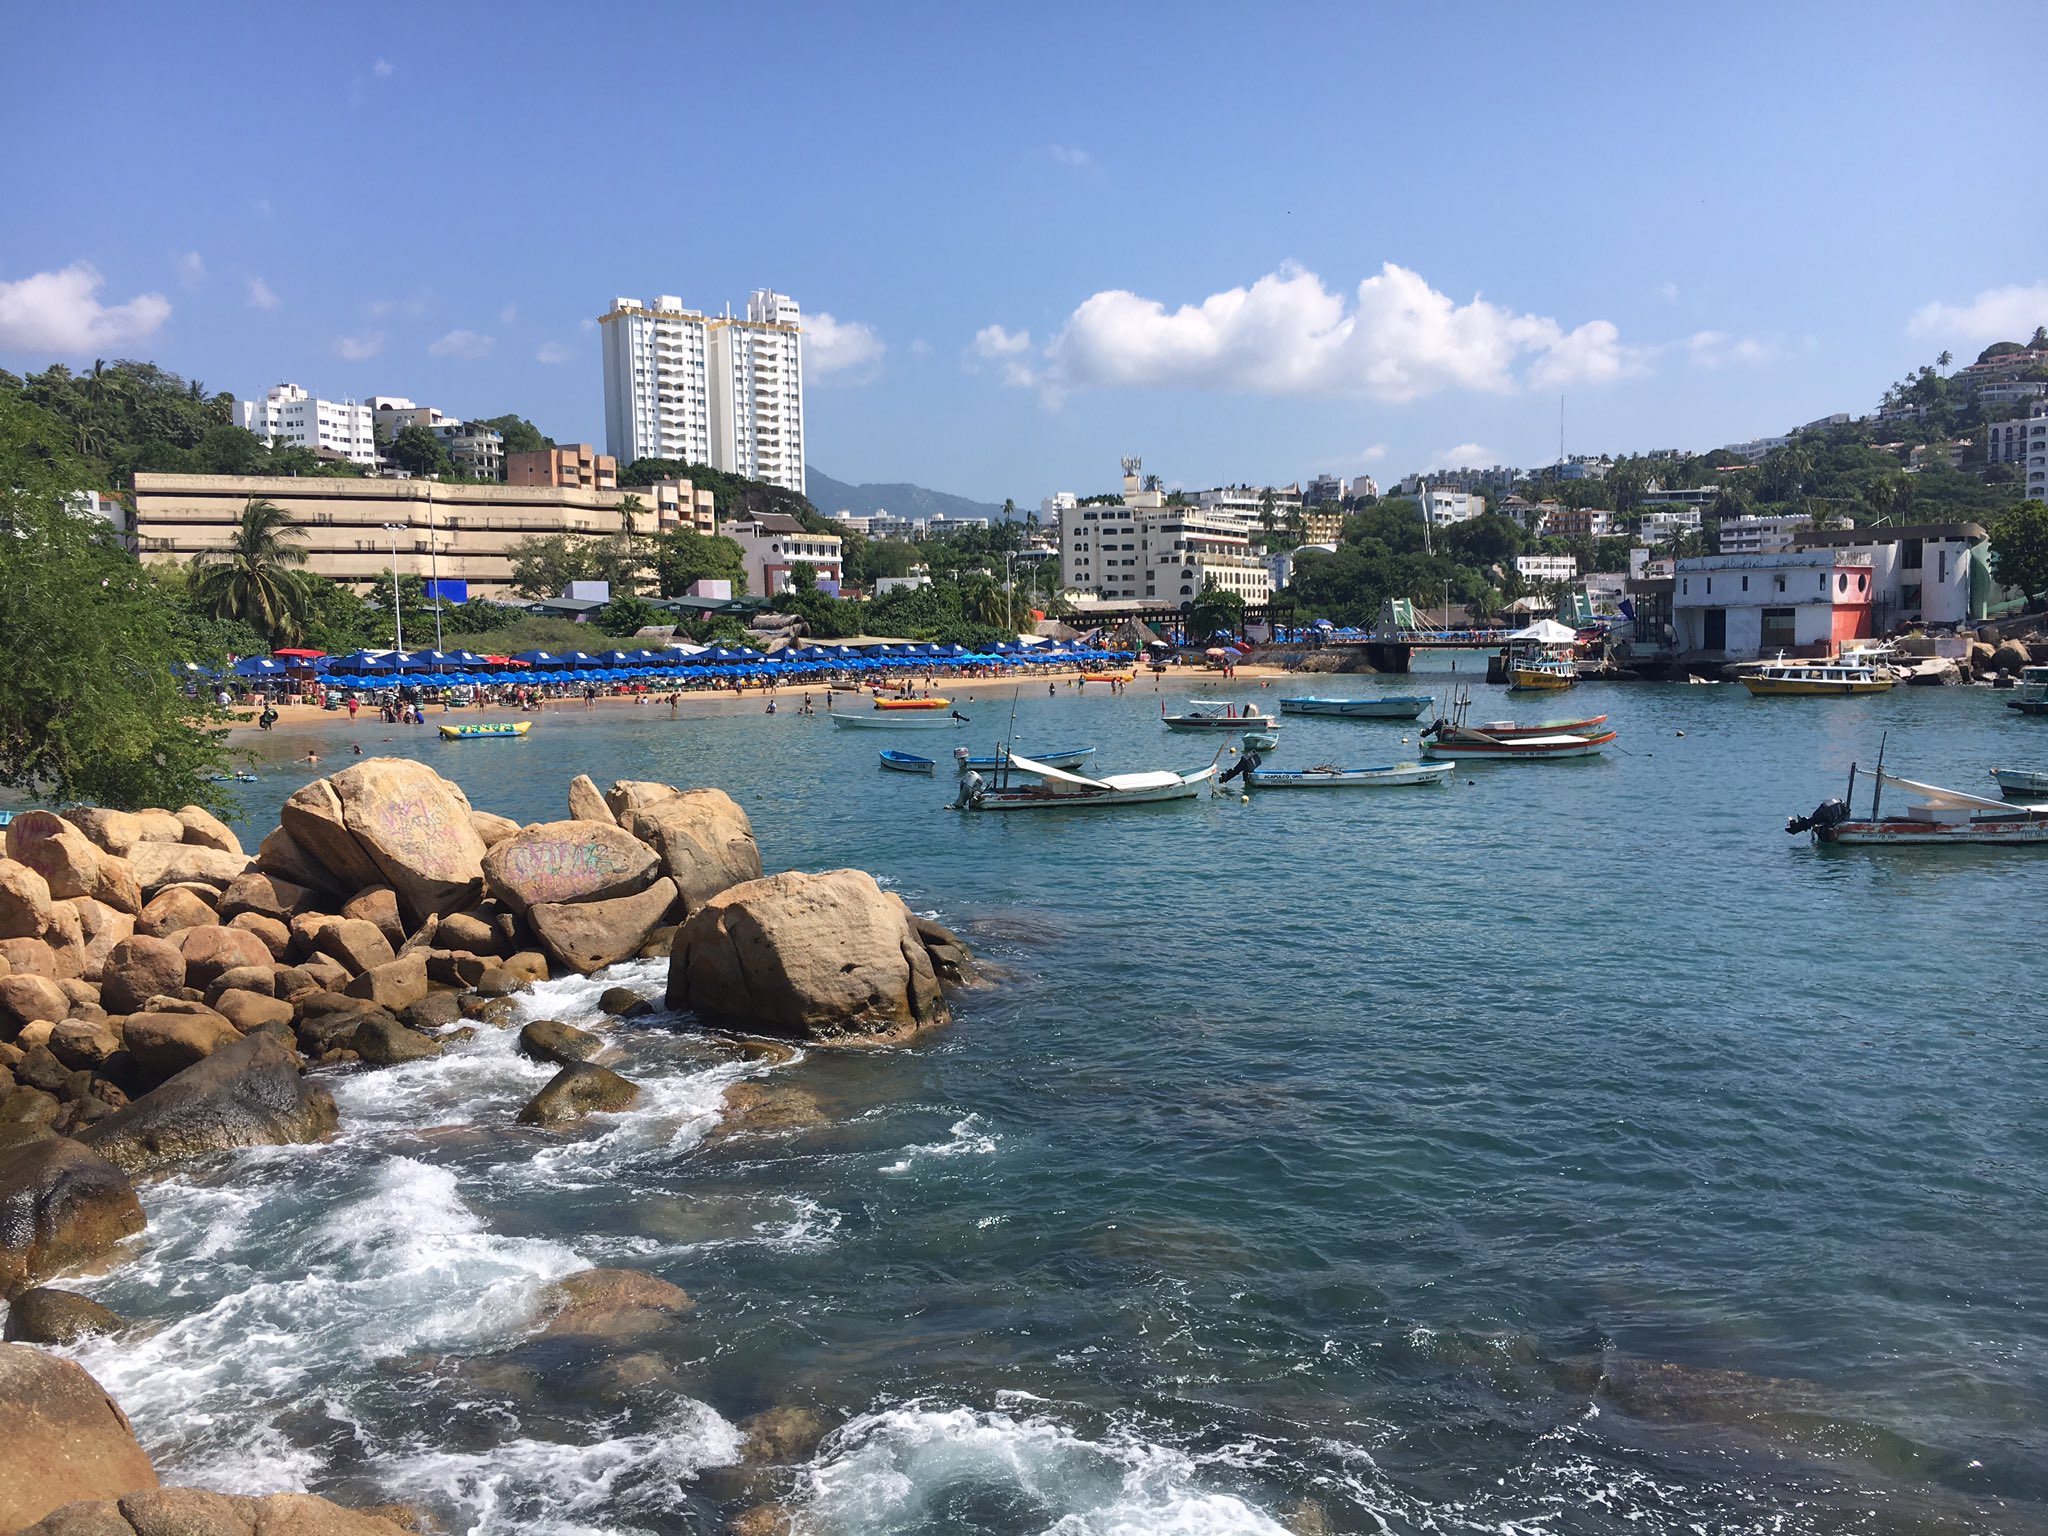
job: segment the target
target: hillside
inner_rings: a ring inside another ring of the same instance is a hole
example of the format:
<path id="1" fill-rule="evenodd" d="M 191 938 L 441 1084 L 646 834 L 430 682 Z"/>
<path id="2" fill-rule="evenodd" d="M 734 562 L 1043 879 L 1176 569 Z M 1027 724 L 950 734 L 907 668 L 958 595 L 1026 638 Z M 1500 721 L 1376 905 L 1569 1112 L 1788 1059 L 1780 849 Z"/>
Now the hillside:
<path id="1" fill-rule="evenodd" d="M 907 483 L 873 483 L 853 485 L 835 480 L 814 467 L 806 465 L 807 495 L 819 512 L 830 518 L 845 513 L 862 517 L 883 511 L 916 521 L 927 521 L 937 512 L 948 518 L 982 517 L 995 518 L 1001 515 L 1001 505 L 981 502 Z"/>

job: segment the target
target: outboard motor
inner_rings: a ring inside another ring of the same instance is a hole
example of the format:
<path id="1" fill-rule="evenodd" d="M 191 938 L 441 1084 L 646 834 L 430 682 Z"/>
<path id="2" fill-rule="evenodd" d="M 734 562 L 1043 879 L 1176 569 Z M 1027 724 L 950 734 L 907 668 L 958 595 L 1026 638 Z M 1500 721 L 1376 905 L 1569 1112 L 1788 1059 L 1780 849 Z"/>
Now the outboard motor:
<path id="1" fill-rule="evenodd" d="M 1840 798 L 1831 798 L 1824 801 L 1807 816 L 1795 816 L 1788 818 L 1786 829 L 1788 836 L 1811 830 L 1824 837 L 1827 832 L 1850 818 L 1850 809 Z"/>

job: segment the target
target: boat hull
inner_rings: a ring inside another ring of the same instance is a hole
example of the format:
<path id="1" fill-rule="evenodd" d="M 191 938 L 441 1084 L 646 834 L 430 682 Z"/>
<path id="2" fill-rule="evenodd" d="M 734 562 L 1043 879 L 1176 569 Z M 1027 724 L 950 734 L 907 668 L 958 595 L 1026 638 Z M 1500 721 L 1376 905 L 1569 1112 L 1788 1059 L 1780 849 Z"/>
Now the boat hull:
<path id="1" fill-rule="evenodd" d="M 1753 697 L 1828 697 L 1853 696 L 1888 692 L 1897 685 L 1894 680 L 1838 681 L 1745 677 L 1740 680 Z"/>
<path id="2" fill-rule="evenodd" d="M 1433 702 L 1428 696 L 1393 696 L 1369 699 L 1282 698 L 1279 703 L 1282 714 L 1369 719 L 1415 719 Z"/>
<path id="3" fill-rule="evenodd" d="M 1993 769 L 1990 775 L 1998 784 L 2006 799 L 2048 799 L 2048 771 Z"/>
<path id="4" fill-rule="evenodd" d="M 1561 691 L 1575 686 L 1578 680 L 1576 674 L 1518 666 L 1510 668 L 1510 691 L 1532 692 Z"/>
<path id="5" fill-rule="evenodd" d="M 451 740 L 513 738 L 522 737 L 531 729 L 532 721 L 522 721 L 496 725 L 439 725 L 438 730 L 441 738 Z"/>
<path id="6" fill-rule="evenodd" d="M 830 713 L 828 717 L 836 727 L 850 729 L 920 730 L 942 730 L 955 728 L 965 723 L 949 714 L 926 712 L 894 712 L 859 714 Z"/>
<path id="7" fill-rule="evenodd" d="M 1455 769 L 1457 763 L 1448 761 L 1429 764 L 1411 763 L 1368 769 L 1341 770 L 1277 770 L 1256 769 L 1245 777 L 1253 788 L 1300 788 L 1304 789 L 1394 787 L 1443 784 Z"/>
<path id="8" fill-rule="evenodd" d="M 947 698 L 936 698 L 911 700 L 878 698 L 873 706 L 877 711 L 894 712 L 943 711 L 950 709 L 951 700 Z"/>
<path id="9" fill-rule="evenodd" d="M 1601 734 L 1577 737 L 1529 738 L 1491 742 L 1478 742 L 1462 739 L 1449 742 L 1428 741 L 1421 748 L 1426 758 L 1464 761 L 1539 761 L 1600 756 L 1605 746 L 1615 740 L 1617 733 L 1610 731 Z"/>
<path id="10" fill-rule="evenodd" d="M 974 808 L 983 811 L 1009 810 L 1103 808 L 1155 803 L 1195 798 L 1206 779 L 1202 779 L 1170 786 L 1126 791 L 1109 789 L 1087 791 L 1066 787 L 1035 786 L 987 791 Z"/>
<path id="11" fill-rule="evenodd" d="M 935 772 L 936 764 L 934 760 L 892 750 L 884 750 L 878 754 L 881 766 L 894 771 L 914 774 L 931 775 Z"/>
<path id="12" fill-rule="evenodd" d="M 2048 818 L 2031 819 L 2018 818 L 2008 821 L 1990 820 L 1958 825 L 1938 825 L 1902 819 L 1879 821 L 1846 821 L 1829 828 L 1815 828 L 1817 842 L 1842 846 L 1936 846 L 1959 845 L 1998 846 L 2048 846 Z"/>
<path id="13" fill-rule="evenodd" d="M 1447 730 L 1443 739 L 1452 742 L 1458 741 L 1461 733 L 1476 733 L 1480 736 L 1501 741 L 1564 735 L 1595 735 L 1609 718 L 1603 714 L 1577 721 L 1548 721 L 1525 724 L 1504 721 L 1465 726 L 1455 726 Z"/>
<path id="14" fill-rule="evenodd" d="M 1213 730 L 1236 732 L 1251 730 L 1273 730 L 1279 722 L 1273 717 L 1258 715 L 1241 715 L 1234 717 L 1183 716 L 1164 716 L 1161 721 L 1170 729 L 1194 731 Z"/>

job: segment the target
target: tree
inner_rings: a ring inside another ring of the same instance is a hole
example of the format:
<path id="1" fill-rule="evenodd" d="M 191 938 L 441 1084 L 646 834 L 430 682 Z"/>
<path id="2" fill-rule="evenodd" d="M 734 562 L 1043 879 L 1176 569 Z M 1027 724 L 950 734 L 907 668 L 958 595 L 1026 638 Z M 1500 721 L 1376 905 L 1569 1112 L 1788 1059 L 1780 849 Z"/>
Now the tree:
<path id="1" fill-rule="evenodd" d="M 503 437 L 506 454 L 541 451 L 555 448 L 554 439 L 545 436 L 528 420 L 514 413 L 491 418 L 483 418 L 477 424 L 496 430 Z"/>
<path id="2" fill-rule="evenodd" d="M 398 467 L 420 477 L 435 477 L 452 472 L 454 467 L 445 444 L 431 428 L 415 423 L 400 430 L 392 444 L 387 457 Z"/>
<path id="3" fill-rule="evenodd" d="M 535 599 L 561 596 L 571 581 L 597 579 L 596 563 L 590 540 L 576 535 L 560 534 L 522 538 L 507 547 L 506 553 L 512 563 L 512 590 L 518 595 Z"/>
<path id="4" fill-rule="evenodd" d="M 1235 636 L 1243 626 L 1245 606 L 1242 597 L 1218 587 L 1213 576 L 1205 579 L 1203 588 L 1190 607 L 1187 622 L 1187 633 L 1190 644 L 1204 644 L 1214 638 Z"/>
<path id="5" fill-rule="evenodd" d="M 594 616 L 595 625 L 608 636 L 623 638 L 633 636 L 643 627 L 660 624 L 665 621 L 663 613 L 646 600 L 633 595 L 624 595 L 615 597 Z"/>
<path id="6" fill-rule="evenodd" d="M 203 551 L 192 560 L 191 592 L 194 602 L 212 617 L 246 622 L 272 644 L 294 644 L 303 637 L 307 596 L 299 568 L 306 563 L 305 534 L 290 514 L 265 498 L 247 502 L 227 547 Z"/>
<path id="7" fill-rule="evenodd" d="M 1993 573 L 2000 584 L 2017 588 L 2032 598 L 2048 593 L 2048 505 L 2040 501 L 2028 501 L 2012 507 L 1993 524 L 1991 541 Z"/>
<path id="8" fill-rule="evenodd" d="M 1953 353 L 1945 349 L 1937 356 L 1937 367 L 1944 372 L 1949 369 L 1953 361 Z"/>
<path id="9" fill-rule="evenodd" d="M 117 543 L 104 520 L 76 510 L 70 493 L 96 477 L 77 459 L 66 421 L 0 388 L 0 656 L 0 783 L 44 801 L 134 808 L 195 803 L 225 809 L 222 791 L 209 779 L 229 764 L 212 704 L 172 670 L 186 660 L 216 665 L 223 656 L 184 654 L 177 597 L 157 582 Z"/>
<path id="10" fill-rule="evenodd" d="M 700 580 L 731 580 L 734 595 L 745 594 L 744 553 L 735 541 L 720 536 L 706 535 L 684 527 L 662 532 L 653 539 L 653 561 L 657 574 L 657 588 L 660 596 L 670 598 L 686 595 L 691 585 Z"/>
<path id="11" fill-rule="evenodd" d="M 1903 520 L 1910 513 L 1915 495 L 1914 483 L 1910 478 L 1898 473 L 1885 473 L 1872 478 L 1863 488 L 1862 498 L 1874 518 Z"/>

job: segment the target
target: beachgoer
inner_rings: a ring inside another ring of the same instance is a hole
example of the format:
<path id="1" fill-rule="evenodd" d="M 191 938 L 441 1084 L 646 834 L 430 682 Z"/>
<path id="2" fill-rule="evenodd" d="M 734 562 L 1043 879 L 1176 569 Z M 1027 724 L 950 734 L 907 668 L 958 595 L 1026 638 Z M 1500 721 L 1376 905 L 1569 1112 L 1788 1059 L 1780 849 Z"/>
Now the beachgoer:
<path id="1" fill-rule="evenodd" d="M 309 750 L 303 757 L 297 760 L 310 764 L 317 764 L 320 760 L 319 756 Z"/>
<path id="2" fill-rule="evenodd" d="M 361 755 L 362 751 L 361 744 L 358 742 L 351 744 L 351 751 L 353 755 Z"/>
<path id="3" fill-rule="evenodd" d="M 347 697 L 346 704 L 347 712 L 352 724 L 355 722 L 359 707 L 359 700 L 353 693 Z"/>

